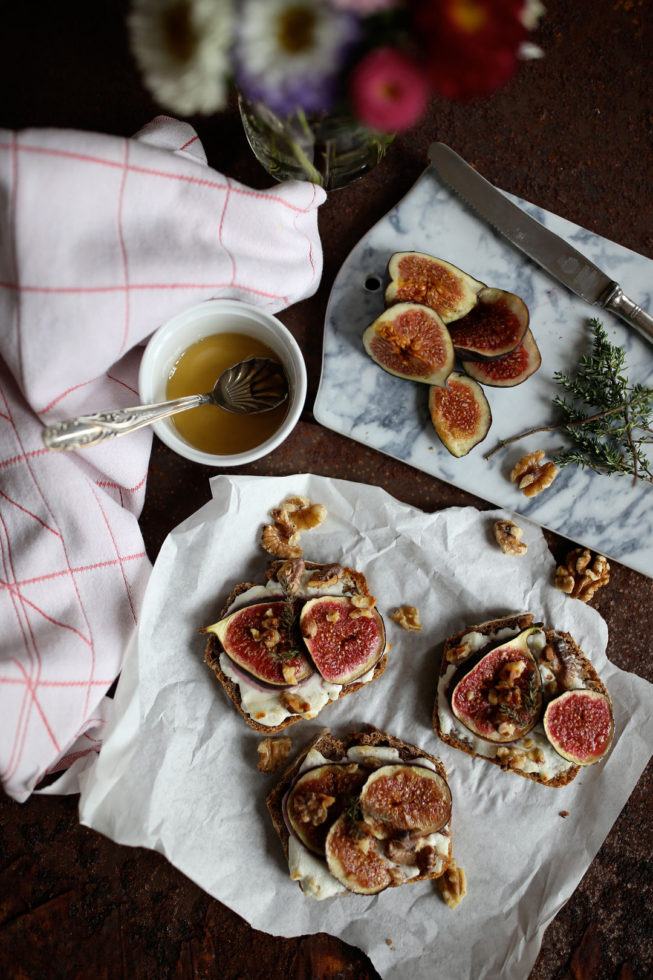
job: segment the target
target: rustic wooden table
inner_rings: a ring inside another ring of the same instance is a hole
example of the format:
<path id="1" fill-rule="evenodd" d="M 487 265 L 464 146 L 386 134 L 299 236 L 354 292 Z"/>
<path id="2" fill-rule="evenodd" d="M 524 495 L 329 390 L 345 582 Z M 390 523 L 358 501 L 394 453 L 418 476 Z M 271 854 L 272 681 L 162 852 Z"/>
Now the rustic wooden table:
<path id="1" fill-rule="evenodd" d="M 330 195 L 319 214 L 325 269 L 317 295 L 282 313 L 306 356 L 310 390 L 304 414 L 293 435 L 270 456 L 241 472 L 275 475 L 306 471 L 380 485 L 400 500 L 430 512 L 453 505 L 491 505 L 320 427 L 310 414 L 320 375 L 323 316 L 334 277 L 352 247 L 410 188 L 425 167 L 427 146 L 435 139 L 446 142 L 499 186 L 653 259 L 653 204 L 650 193 L 653 113 L 647 57 L 652 48 L 651 23 L 642 0 L 549 0 L 538 38 L 546 59 L 526 64 L 519 78 L 489 99 L 466 106 L 434 102 L 422 123 L 396 140 L 384 162 L 364 180 Z M 0 975 L 28 980 L 56 977 L 281 978 L 369 978 L 379 976 L 363 953 L 325 934 L 286 940 L 262 934 L 189 881 L 156 852 L 119 846 L 78 824 L 75 797 L 33 797 L 24 804 L 0 799 Z M 159 111 L 143 89 L 126 47 L 123 3 L 100 0 L 90 7 L 76 0 L 54 4 L 25 3 L 3 15 L 4 52 L 0 64 L 3 127 L 59 126 L 130 135 Z M 530 979 L 650 977 L 653 970 L 651 845 L 653 768 L 650 764 L 576 891 L 548 928 Z M 609 625 L 608 655 L 617 665 L 652 680 L 653 581 L 613 563 L 610 584 L 592 600 Z M 141 525 L 149 555 L 154 560 L 167 533 L 208 499 L 209 469 L 178 458 L 155 440 Z M 213 167 L 251 186 L 269 186 L 269 179 L 250 154 L 234 108 L 214 118 L 193 120 Z M 558 535 L 546 533 L 553 556 L 561 559 L 572 545 Z"/>

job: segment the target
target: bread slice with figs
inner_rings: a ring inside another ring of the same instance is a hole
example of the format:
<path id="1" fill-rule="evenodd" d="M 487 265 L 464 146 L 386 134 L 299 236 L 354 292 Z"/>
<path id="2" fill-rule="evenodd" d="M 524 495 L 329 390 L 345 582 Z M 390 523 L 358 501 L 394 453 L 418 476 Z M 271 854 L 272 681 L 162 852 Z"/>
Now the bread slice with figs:
<path id="1" fill-rule="evenodd" d="M 452 857 L 451 822 L 451 794 L 443 762 L 416 746 L 372 727 L 338 738 L 326 729 L 315 737 L 291 764 L 267 798 L 267 806 L 289 866 L 290 876 L 308 897 L 320 900 L 350 893 L 369 895 L 391 888 L 428 879 L 443 879 L 443 885 L 460 901 L 466 891 L 464 872 L 456 867 Z"/>
<path id="2" fill-rule="evenodd" d="M 207 636 L 204 659 L 247 724 L 258 732 L 275 733 L 303 719 L 313 719 L 325 706 L 379 678 L 388 662 L 385 626 L 363 574 L 339 564 L 319 564 L 296 558 L 272 561 L 265 572 L 264 583 L 246 582 L 234 586 L 217 621 L 201 630 Z"/>
<path id="3" fill-rule="evenodd" d="M 443 742 L 549 787 L 562 787 L 574 779 L 582 767 L 597 763 L 608 753 L 614 730 L 612 706 L 608 692 L 592 664 L 570 634 L 536 623 L 528 612 L 467 627 L 445 641 L 433 714 L 433 728 Z"/>

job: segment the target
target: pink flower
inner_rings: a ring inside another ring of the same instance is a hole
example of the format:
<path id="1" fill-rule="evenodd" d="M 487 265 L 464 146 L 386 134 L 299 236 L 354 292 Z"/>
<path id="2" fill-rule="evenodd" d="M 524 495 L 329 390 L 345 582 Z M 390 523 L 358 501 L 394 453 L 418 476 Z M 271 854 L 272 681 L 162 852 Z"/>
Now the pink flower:
<path id="1" fill-rule="evenodd" d="M 397 49 L 385 47 L 373 50 L 361 59 L 353 70 L 350 85 L 350 93 L 355 114 L 367 126 L 385 132 L 393 132 L 407 129 L 417 121 L 425 110 L 429 89 L 424 73 L 414 61 Z"/>

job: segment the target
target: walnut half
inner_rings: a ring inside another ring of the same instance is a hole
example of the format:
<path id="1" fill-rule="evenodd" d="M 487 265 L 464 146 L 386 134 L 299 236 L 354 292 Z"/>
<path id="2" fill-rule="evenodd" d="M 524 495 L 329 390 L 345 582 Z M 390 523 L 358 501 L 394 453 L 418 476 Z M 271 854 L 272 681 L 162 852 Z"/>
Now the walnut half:
<path id="1" fill-rule="evenodd" d="M 555 586 L 572 597 L 587 602 L 591 600 L 598 589 L 610 581 L 610 567 L 606 558 L 598 553 L 593 558 L 589 549 L 576 548 L 569 552 L 563 564 L 557 567 L 555 575 Z"/>
<path id="2" fill-rule="evenodd" d="M 285 762 L 288 756 L 292 745 L 292 741 L 290 737 L 286 736 L 275 738 L 269 736 L 260 741 L 257 747 L 259 759 L 257 765 L 258 770 L 262 772 L 274 772 L 279 766 Z"/>
<path id="3" fill-rule="evenodd" d="M 467 893 L 467 882 L 465 873 L 462 868 L 457 866 L 455 860 L 451 859 L 448 866 L 443 875 L 437 879 L 438 887 L 443 898 L 450 909 L 455 909 L 465 897 Z"/>
<path id="4" fill-rule="evenodd" d="M 525 553 L 528 547 L 526 543 L 521 541 L 523 534 L 523 530 L 513 522 L 509 520 L 499 520 L 494 523 L 494 533 L 496 541 L 504 554 L 520 555 Z"/>
<path id="5" fill-rule="evenodd" d="M 415 606 L 406 605 L 398 608 L 392 613 L 390 618 L 406 631 L 421 631 L 422 627 L 418 610 Z"/>
<path id="6" fill-rule="evenodd" d="M 513 468 L 510 474 L 511 482 L 516 483 L 519 489 L 529 498 L 534 496 L 551 485 L 559 469 L 551 462 L 544 462 L 545 451 L 540 450 L 524 455 Z"/>

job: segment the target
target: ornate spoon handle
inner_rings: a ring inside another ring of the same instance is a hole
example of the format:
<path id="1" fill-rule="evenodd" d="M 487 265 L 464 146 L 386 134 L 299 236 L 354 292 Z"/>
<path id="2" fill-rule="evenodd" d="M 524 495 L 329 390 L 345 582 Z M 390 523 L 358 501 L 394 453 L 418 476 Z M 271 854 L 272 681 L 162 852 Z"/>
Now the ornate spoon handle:
<path id="1" fill-rule="evenodd" d="M 53 450 L 71 450 L 88 447 L 112 438 L 126 434 L 176 413 L 211 402 L 211 394 L 203 394 L 184 397 L 165 402 L 138 406 L 131 408 L 105 411 L 78 417 L 52 424 L 44 429 L 42 435 L 46 447 Z"/>

